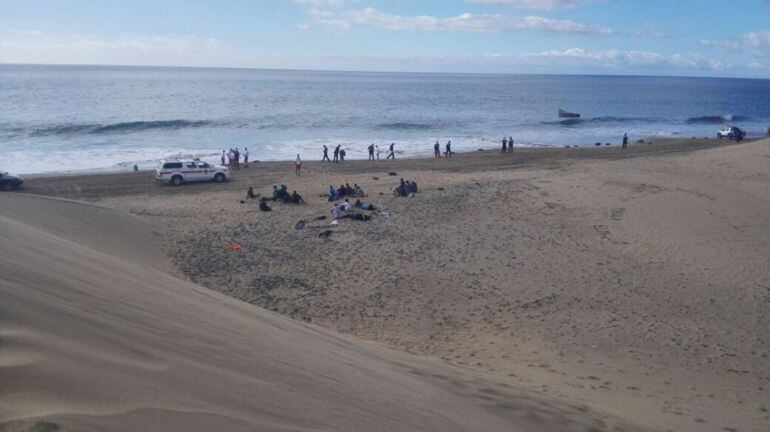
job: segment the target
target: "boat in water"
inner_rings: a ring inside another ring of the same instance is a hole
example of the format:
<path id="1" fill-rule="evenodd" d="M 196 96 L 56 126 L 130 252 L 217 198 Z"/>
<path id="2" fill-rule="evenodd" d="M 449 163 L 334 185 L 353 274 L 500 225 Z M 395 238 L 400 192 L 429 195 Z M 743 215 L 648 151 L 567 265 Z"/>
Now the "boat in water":
<path id="1" fill-rule="evenodd" d="M 573 113 L 560 109 L 558 110 L 559 118 L 579 118 L 582 116 L 581 115 L 577 113 Z"/>

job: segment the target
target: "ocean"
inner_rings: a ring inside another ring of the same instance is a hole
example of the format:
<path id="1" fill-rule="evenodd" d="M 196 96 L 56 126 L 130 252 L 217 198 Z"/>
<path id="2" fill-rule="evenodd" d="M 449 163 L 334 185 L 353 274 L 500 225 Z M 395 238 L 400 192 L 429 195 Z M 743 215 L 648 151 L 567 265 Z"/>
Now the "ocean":
<path id="1" fill-rule="evenodd" d="M 721 126 L 734 125 L 747 129 L 749 136 L 765 135 L 770 124 L 770 80 L 656 77 L 502 75 L 384 73 L 143 67 L 0 65 L 0 170 L 26 174 L 102 170 L 129 170 L 135 165 L 152 168 L 162 158 L 197 157 L 217 162 L 222 149 L 249 147 L 251 160 L 293 160 L 298 152 L 304 160 L 321 160 L 321 145 L 343 145 L 350 159 L 366 159 L 366 146 L 375 142 L 385 153 L 385 147 L 395 141 L 398 157 L 430 155 L 434 141 L 451 141 L 456 152 L 499 146 L 503 136 L 513 136 L 518 147 L 579 145 L 592 147 L 595 142 L 619 144 L 624 132 L 633 140 L 655 136 L 674 137 L 713 137 Z M 559 108 L 583 115 L 579 120 L 557 118 Z"/>

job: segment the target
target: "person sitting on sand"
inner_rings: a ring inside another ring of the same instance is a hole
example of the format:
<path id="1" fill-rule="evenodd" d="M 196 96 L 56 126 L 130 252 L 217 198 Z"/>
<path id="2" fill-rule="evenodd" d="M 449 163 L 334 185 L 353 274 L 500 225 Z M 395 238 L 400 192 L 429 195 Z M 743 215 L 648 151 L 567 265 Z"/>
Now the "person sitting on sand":
<path id="1" fill-rule="evenodd" d="M 360 187 L 359 185 L 355 184 L 353 189 L 354 193 L 354 196 L 359 197 L 365 197 L 365 193 L 364 192 Z"/>
<path id="2" fill-rule="evenodd" d="M 354 196 L 355 194 L 355 190 L 348 184 L 350 183 L 346 183 L 345 186 L 345 194 L 348 196 Z"/>
<path id="3" fill-rule="evenodd" d="M 267 199 L 264 197 L 263 197 L 260 202 L 260 210 L 264 212 L 268 212 L 272 210 L 268 205 L 267 203 Z"/>
<path id="4" fill-rule="evenodd" d="M 246 198 L 248 200 L 252 199 L 256 199 L 257 197 L 253 189 L 253 187 L 249 187 L 247 191 Z"/>
<path id="5" fill-rule="evenodd" d="M 331 185 L 329 187 L 328 196 L 330 203 L 339 199 L 337 192 L 337 190 Z"/>
<path id="6" fill-rule="evenodd" d="M 350 216 L 344 213 L 350 212 L 352 208 L 349 202 L 347 200 L 340 204 L 334 206 L 331 211 L 333 216 L 334 220 L 338 220 L 342 218 L 346 218 Z"/>
<path id="7" fill-rule="evenodd" d="M 406 184 L 403 178 L 402 178 L 399 185 L 393 191 L 395 196 L 405 196 L 407 195 L 406 188 Z"/>
<path id="8" fill-rule="evenodd" d="M 304 204 L 304 200 L 302 198 L 297 192 L 298 191 L 293 191 L 289 198 L 290 198 L 290 202 L 294 204 Z"/>
<path id="9" fill-rule="evenodd" d="M 346 212 L 350 212 L 352 209 L 352 207 L 348 200 L 349 199 L 345 199 L 343 203 L 340 206 L 342 210 Z"/>

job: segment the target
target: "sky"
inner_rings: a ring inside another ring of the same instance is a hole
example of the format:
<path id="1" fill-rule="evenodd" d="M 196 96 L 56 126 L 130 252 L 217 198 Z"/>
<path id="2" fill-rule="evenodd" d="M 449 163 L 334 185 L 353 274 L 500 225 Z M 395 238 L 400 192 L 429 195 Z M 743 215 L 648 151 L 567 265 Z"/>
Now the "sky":
<path id="1" fill-rule="evenodd" d="M 424 72 L 515 73 L 709 76 L 770 78 L 770 0 L 257 0 L 125 0 L 121 1 L 77 0 L 0 0 L 0 63 L 145 65 Z"/>

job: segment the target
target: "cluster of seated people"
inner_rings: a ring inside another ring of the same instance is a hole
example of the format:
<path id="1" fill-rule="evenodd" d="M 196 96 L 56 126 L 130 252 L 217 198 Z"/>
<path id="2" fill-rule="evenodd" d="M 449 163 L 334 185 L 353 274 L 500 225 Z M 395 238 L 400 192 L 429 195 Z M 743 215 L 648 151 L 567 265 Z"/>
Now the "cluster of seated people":
<path id="1" fill-rule="evenodd" d="M 355 210 L 375 210 L 374 205 L 356 200 L 355 204 L 352 206 L 347 198 L 341 204 L 335 204 L 331 211 L 334 219 L 335 220 L 346 218 L 350 218 L 354 220 L 368 221 L 372 219 L 371 215 L 358 212 Z"/>
<path id="2" fill-rule="evenodd" d="M 364 197 L 365 195 L 364 191 L 356 184 L 352 187 L 347 183 L 345 185 L 341 185 L 340 187 L 335 189 L 334 186 L 329 186 L 328 196 L 330 202 L 336 201 L 342 199 L 346 197 Z"/>
<path id="3" fill-rule="evenodd" d="M 393 192 L 395 196 L 401 196 L 405 197 L 409 195 L 418 191 L 418 187 L 416 182 L 407 180 L 405 181 L 402 177 L 400 180 L 400 185 L 395 188 Z"/>
<path id="4" fill-rule="evenodd" d="M 293 193 L 289 194 L 285 185 L 281 185 L 280 189 L 274 185 L 273 195 L 271 199 L 273 201 L 279 201 L 285 204 L 304 204 L 303 198 L 295 190 Z M 268 198 L 264 197 L 259 198 L 259 194 L 255 193 L 253 187 L 249 187 L 247 191 L 245 200 L 241 201 L 241 203 L 245 203 L 246 201 L 260 199 L 260 210 L 265 211 L 270 211 L 272 210 L 267 203 Z"/>
<path id="5" fill-rule="evenodd" d="M 290 195 L 288 192 L 287 186 L 282 184 L 280 187 L 274 186 L 272 198 L 273 201 L 282 202 L 285 204 L 304 204 L 303 198 L 294 190 Z"/>

